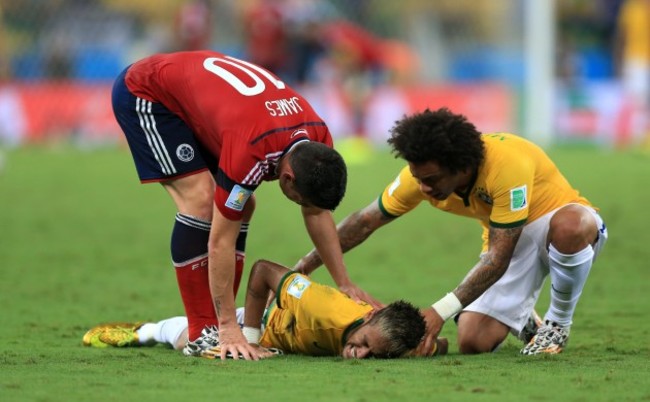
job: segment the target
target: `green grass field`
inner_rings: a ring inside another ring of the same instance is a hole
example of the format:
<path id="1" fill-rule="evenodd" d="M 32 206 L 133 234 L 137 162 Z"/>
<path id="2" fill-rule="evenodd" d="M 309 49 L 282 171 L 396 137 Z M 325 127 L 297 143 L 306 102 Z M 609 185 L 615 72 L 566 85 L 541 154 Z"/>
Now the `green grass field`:
<path id="1" fill-rule="evenodd" d="M 555 148 L 549 151 L 570 181 L 600 209 L 610 230 L 610 240 L 591 273 L 576 314 L 568 351 L 558 356 L 527 357 L 518 355 L 520 344 L 512 336 L 497 353 L 464 357 L 457 353 L 454 323 L 448 323 L 442 333 L 451 339 L 450 355 L 432 359 L 346 361 L 339 358 L 282 357 L 259 362 L 223 362 L 187 357 L 164 347 L 101 350 L 81 347 L 81 336 L 92 325 L 108 321 L 156 320 L 183 313 L 169 256 L 169 238 L 175 207 L 159 185 L 139 185 L 129 153 L 121 148 L 83 152 L 64 147 L 20 149 L 4 153 L 5 165 L 0 174 L 0 324 L 0 401 L 197 401 L 270 400 L 399 401 L 650 401 L 650 292 L 648 215 L 644 206 L 649 199 L 650 157 L 638 153 L 579 148 Z M 425 307 L 456 286 L 476 259 L 480 246 L 480 230 L 477 222 L 440 213 L 425 205 L 376 233 L 365 244 L 345 256 L 352 279 L 383 302 L 403 298 Z M 258 190 L 258 208 L 249 234 L 247 266 L 260 257 L 291 265 L 311 248 L 297 207 L 283 198 L 275 183 L 267 183 Z M 366 164 L 349 166 L 349 192 L 336 214 L 337 221 L 374 199 L 402 165 L 382 150 Z M 333 283 L 322 268 L 313 277 L 327 284 Z M 543 314 L 547 306 L 548 294 L 545 290 L 537 308 Z"/>

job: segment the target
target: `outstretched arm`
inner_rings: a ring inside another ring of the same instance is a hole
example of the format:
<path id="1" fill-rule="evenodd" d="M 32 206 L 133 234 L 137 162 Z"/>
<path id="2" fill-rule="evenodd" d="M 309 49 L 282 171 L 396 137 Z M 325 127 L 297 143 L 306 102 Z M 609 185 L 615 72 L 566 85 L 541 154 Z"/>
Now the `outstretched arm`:
<path id="1" fill-rule="evenodd" d="M 460 312 L 462 308 L 470 304 L 480 296 L 497 281 L 501 278 L 508 268 L 516 245 L 524 226 L 515 228 L 499 228 L 489 227 L 489 248 L 454 291 L 437 302 L 430 308 L 423 309 L 422 313 L 426 322 L 426 333 L 423 341 L 418 349 L 418 354 L 424 354 L 432 349 L 433 343 L 440 332 L 445 321 Z"/>
<path id="2" fill-rule="evenodd" d="M 364 241 L 377 229 L 395 219 L 394 217 L 387 217 L 380 209 L 377 201 L 375 200 L 366 207 L 351 214 L 347 217 L 338 225 L 337 230 L 338 238 L 341 250 L 344 253 L 360 244 Z M 311 251 L 298 262 L 293 269 L 307 275 L 311 274 L 314 270 L 324 263 L 319 252 L 317 247 Z"/>

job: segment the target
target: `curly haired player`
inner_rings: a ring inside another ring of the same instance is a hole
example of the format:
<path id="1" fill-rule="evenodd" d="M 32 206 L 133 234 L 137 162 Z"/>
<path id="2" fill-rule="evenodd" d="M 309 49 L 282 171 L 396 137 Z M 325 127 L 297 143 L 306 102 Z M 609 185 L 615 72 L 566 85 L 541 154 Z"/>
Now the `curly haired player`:
<path id="1" fill-rule="evenodd" d="M 479 260 L 456 288 L 423 312 L 427 325 L 427 335 L 419 351 L 427 352 L 447 319 L 458 315 L 458 344 L 462 353 L 480 353 L 494 351 L 511 331 L 529 343 L 520 351 L 527 355 L 543 353 L 559 353 L 565 348 L 575 309 L 593 262 L 605 244 L 608 234 L 604 223 L 596 208 L 573 188 L 542 149 L 523 138 L 507 133 L 482 134 L 464 116 L 443 108 L 434 111 L 428 110 L 408 116 L 397 122 L 388 141 L 397 157 L 404 159 L 408 164 L 386 188 L 378 200 L 345 218 L 337 227 L 342 249 L 347 251 L 362 243 L 376 230 L 412 210 L 423 201 L 440 210 L 477 219 L 483 227 L 483 246 Z M 535 320 L 534 307 L 545 279 L 550 274 L 551 282 L 550 305 L 543 322 Z M 317 250 L 313 250 L 293 268 L 309 275 L 322 261 Z"/>

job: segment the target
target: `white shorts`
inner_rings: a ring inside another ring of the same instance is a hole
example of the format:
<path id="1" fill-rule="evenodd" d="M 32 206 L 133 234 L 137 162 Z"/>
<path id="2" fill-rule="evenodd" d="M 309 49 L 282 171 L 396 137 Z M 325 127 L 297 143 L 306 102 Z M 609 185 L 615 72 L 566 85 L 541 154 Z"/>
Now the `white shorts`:
<path id="1" fill-rule="evenodd" d="M 647 62 L 643 61 L 632 60 L 625 63 L 623 67 L 622 76 L 623 87 L 625 92 L 628 96 L 631 96 L 633 101 L 642 106 L 647 106 L 650 101 L 650 67 Z"/>
<path id="2" fill-rule="evenodd" d="M 556 213 L 557 209 L 525 226 L 516 247 L 510 264 L 504 275 L 475 301 L 466 307 L 463 311 L 472 311 L 487 315 L 510 327 L 513 332 L 519 333 L 526 323 L 536 303 L 545 280 L 549 272 L 549 260 L 546 242 L 551 217 Z M 584 207 L 590 211 L 596 220 L 599 230 L 599 235 L 594 247 L 594 261 L 607 240 L 607 229 L 600 215 L 593 209 L 589 207 Z"/>

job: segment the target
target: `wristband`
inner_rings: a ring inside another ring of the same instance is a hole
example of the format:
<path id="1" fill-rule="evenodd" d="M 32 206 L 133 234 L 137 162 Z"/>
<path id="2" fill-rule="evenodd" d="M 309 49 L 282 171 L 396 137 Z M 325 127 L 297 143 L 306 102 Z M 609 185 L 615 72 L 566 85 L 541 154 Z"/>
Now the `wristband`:
<path id="1" fill-rule="evenodd" d="M 261 336 L 261 332 L 259 328 L 249 327 L 244 326 L 242 330 L 243 334 L 246 339 L 248 343 L 257 344 L 259 343 L 259 340 Z"/>
<path id="2" fill-rule="evenodd" d="M 445 296 L 441 299 L 432 305 L 434 309 L 443 319 L 445 321 L 462 311 L 463 307 L 462 304 L 454 293 L 450 292 Z"/>

